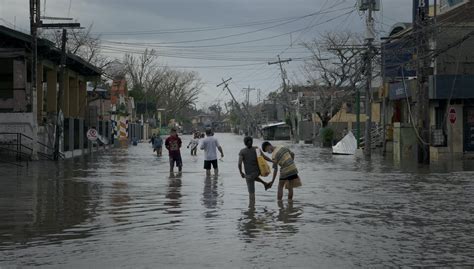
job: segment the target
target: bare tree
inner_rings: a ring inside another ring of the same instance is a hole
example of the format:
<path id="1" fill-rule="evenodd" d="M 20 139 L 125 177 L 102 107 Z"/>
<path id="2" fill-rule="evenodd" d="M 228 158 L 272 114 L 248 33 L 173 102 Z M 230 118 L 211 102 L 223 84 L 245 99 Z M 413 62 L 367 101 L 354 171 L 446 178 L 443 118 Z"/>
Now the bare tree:
<path id="1" fill-rule="evenodd" d="M 337 112 L 345 102 L 353 98 L 355 92 L 362 82 L 364 69 L 362 53 L 362 39 L 358 36 L 349 32 L 341 33 L 328 33 L 323 36 L 322 42 L 316 39 L 312 42 L 303 44 L 312 55 L 311 59 L 305 62 L 303 69 L 307 80 L 310 84 L 310 90 L 314 92 L 316 100 L 316 107 L 314 107 L 314 111 L 321 120 L 323 127 L 327 126 L 331 116 Z"/>
<path id="2" fill-rule="evenodd" d="M 95 36 L 92 33 L 93 24 L 85 29 L 74 29 L 68 30 L 68 34 L 67 49 L 68 53 L 74 54 L 82 58 L 87 62 L 97 67 L 102 70 L 106 70 L 112 61 L 109 57 L 104 56 L 101 52 L 101 41 L 99 35 Z M 56 47 L 61 48 L 62 36 L 61 31 L 44 31 L 43 34 L 44 37 L 55 43 Z"/>
<path id="3" fill-rule="evenodd" d="M 164 75 L 165 79 L 157 89 L 155 96 L 157 105 L 166 109 L 167 114 L 170 116 L 177 117 L 186 108 L 190 107 L 197 101 L 199 93 L 200 93 L 203 85 L 197 73 L 193 72 L 189 72 L 172 70 L 168 70 Z"/>
<path id="4" fill-rule="evenodd" d="M 166 67 L 162 67 L 158 65 L 158 57 L 156 51 L 146 49 L 143 54 L 137 57 L 129 54 L 125 56 L 124 63 L 128 79 L 131 85 L 131 94 L 139 101 L 143 101 L 145 105 L 146 114 L 148 114 L 148 106 L 150 102 L 150 108 L 161 108 L 165 109 L 165 113 L 168 117 L 175 117 L 195 103 L 202 88 L 202 84 L 197 73 L 173 70 Z"/>

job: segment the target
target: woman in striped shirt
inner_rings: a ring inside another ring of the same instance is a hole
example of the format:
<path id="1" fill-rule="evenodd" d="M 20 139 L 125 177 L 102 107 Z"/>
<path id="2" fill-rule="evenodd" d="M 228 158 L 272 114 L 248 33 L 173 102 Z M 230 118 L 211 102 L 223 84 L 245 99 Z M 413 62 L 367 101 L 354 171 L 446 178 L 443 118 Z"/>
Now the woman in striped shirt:
<path id="1" fill-rule="evenodd" d="M 277 197 L 278 200 L 282 200 L 283 194 L 283 189 L 285 185 L 288 190 L 288 200 L 293 200 L 293 188 L 301 186 L 301 181 L 298 175 L 298 171 L 294 161 L 294 153 L 287 148 L 282 146 L 274 146 L 268 142 L 264 142 L 262 145 L 262 151 L 272 154 L 273 168 L 273 178 L 270 185 L 275 181 L 278 171 L 278 167 L 280 167 L 280 174 Z"/>

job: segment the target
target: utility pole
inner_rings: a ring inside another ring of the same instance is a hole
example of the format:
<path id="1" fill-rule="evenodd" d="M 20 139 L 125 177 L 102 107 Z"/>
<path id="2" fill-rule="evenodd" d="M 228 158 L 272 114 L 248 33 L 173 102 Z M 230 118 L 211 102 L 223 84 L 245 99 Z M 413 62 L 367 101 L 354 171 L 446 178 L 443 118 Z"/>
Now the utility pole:
<path id="1" fill-rule="evenodd" d="M 37 114 L 37 87 L 38 81 L 37 74 L 38 58 L 37 41 L 38 29 L 41 28 L 55 29 L 62 28 L 80 28 L 80 23 L 53 23 L 51 24 L 43 23 L 42 19 L 65 20 L 72 20 L 71 18 L 41 17 L 41 11 L 40 4 L 41 0 L 30 0 L 30 21 L 31 43 L 31 49 L 32 53 L 31 60 L 31 88 L 29 96 L 29 101 L 31 104 L 33 116 L 33 135 L 32 158 L 37 159 L 37 149 L 38 145 L 37 140 L 38 131 Z M 53 157 L 57 160 L 59 157 L 59 134 L 61 130 L 58 125 L 59 125 L 60 104 L 61 88 L 57 97 L 57 113 L 58 113 L 56 125 L 56 131 L 54 149 Z M 66 63 L 66 49 L 65 47 L 66 33 L 63 29 L 61 63 L 62 75 L 61 79 L 64 79 L 64 67 Z M 64 80 L 62 84 L 64 86 Z"/>
<path id="2" fill-rule="evenodd" d="M 31 83 L 31 87 L 28 91 L 27 98 L 31 106 L 33 116 L 32 129 L 33 133 L 32 134 L 33 141 L 32 150 L 32 159 L 38 159 L 37 153 L 38 149 L 38 144 L 37 142 L 38 138 L 37 105 L 37 64 L 38 60 L 37 49 L 37 40 L 38 28 L 41 22 L 40 19 L 40 0 L 30 0 L 30 22 L 31 44 Z"/>
<path id="3" fill-rule="evenodd" d="M 293 117 L 292 109 L 291 108 L 290 99 L 287 87 L 286 79 L 286 73 L 284 69 L 283 68 L 282 63 L 288 63 L 292 61 L 291 57 L 290 59 L 281 60 L 280 55 L 278 55 L 278 61 L 273 62 L 269 62 L 268 65 L 271 65 L 278 64 L 280 68 L 283 85 L 283 93 L 285 100 L 284 104 L 285 108 L 286 113 L 287 111 L 287 116 L 289 116 L 291 124 L 291 132 L 293 136 L 293 140 L 295 141 L 299 141 L 299 139 L 296 134 L 296 128 L 297 122 L 296 124 L 297 119 Z"/>
<path id="4" fill-rule="evenodd" d="M 372 42 L 375 38 L 374 31 L 374 24 L 372 16 L 372 4 L 369 4 L 368 14 L 367 19 L 367 35 L 366 39 L 367 43 L 366 62 L 366 96 L 365 103 L 366 117 L 364 146 L 364 153 L 366 157 L 371 157 L 371 140 L 372 118 L 371 100 L 372 98 L 372 53 Z"/>
<path id="5" fill-rule="evenodd" d="M 366 67 L 366 94 L 365 99 L 366 121 L 365 127 L 364 150 L 364 155 L 369 158 L 371 157 L 371 139 L 372 117 L 371 100 L 372 102 L 372 58 L 374 54 L 374 47 L 372 43 L 375 38 L 375 32 L 374 25 L 373 12 L 379 9 L 380 0 L 367 0 L 364 5 L 359 7 L 361 11 L 362 10 L 367 10 L 366 29 L 366 53 L 365 57 Z"/>
<path id="6" fill-rule="evenodd" d="M 236 104 L 237 109 L 242 116 L 246 121 L 247 128 L 248 132 L 251 128 L 252 127 L 256 127 L 254 123 L 254 121 L 247 107 L 248 106 L 244 106 L 245 111 L 246 109 L 247 116 L 242 112 L 240 108 L 239 103 L 236 99 L 232 92 L 228 86 L 229 81 L 233 80 L 230 78 L 226 80 L 222 79 L 222 83 L 218 84 L 216 87 L 224 86 L 223 89 L 228 91 L 230 94 L 233 100 Z"/>
<path id="7" fill-rule="evenodd" d="M 250 92 L 256 90 L 255 88 L 250 88 L 250 84 L 247 88 L 244 88 L 242 89 L 246 91 L 246 104 L 248 108 L 250 104 Z"/>
<path id="8" fill-rule="evenodd" d="M 246 92 L 246 104 L 245 106 L 247 111 L 249 109 L 250 101 L 250 92 L 256 89 L 254 88 L 250 88 L 250 84 L 247 88 L 243 88 Z M 253 133 L 251 126 L 247 125 L 247 133 Z"/>
<path id="9" fill-rule="evenodd" d="M 57 113 L 56 120 L 56 128 L 55 135 L 56 133 L 54 148 L 54 160 L 59 160 L 60 146 L 60 135 L 62 132 L 62 128 L 60 123 L 61 119 L 61 110 L 62 106 L 61 104 L 64 91 L 65 79 L 66 55 L 67 34 L 67 30 L 63 28 L 62 33 L 61 53 L 60 68 L 59 90 L 57 94 L 57 102 L 56 109 Z"/>
<path id="10" fill-rule="evenodd" d="M 429 84 L 428 86 L 429 77 L 432 72 L 431 64 L 430 60 L 427 56 L 429 51 L 429 43 L 427 30 L 427 26 L 429 19 L 429 0 L 414 0 L 415 17 L 414 26 L 414 31 L 416 34 L 416 42 L 417 46 L 416 50 L 417 68 L 417 114 L 416 127 L 418 131 L 418 159 L 419 163 L 429 164 L 429 132 L 430 128 L 429 101 Z"/>
<path id="11" fill-rule="evenodd" d="M 361 148 L 360 147 L 360 140 L 361 134 L 360 123 L 360 103 L 361 105 L 360 96 L 360 91 L 359 87 L 357 87 L 356 94 L 356 133 L 357 149 Z"/>

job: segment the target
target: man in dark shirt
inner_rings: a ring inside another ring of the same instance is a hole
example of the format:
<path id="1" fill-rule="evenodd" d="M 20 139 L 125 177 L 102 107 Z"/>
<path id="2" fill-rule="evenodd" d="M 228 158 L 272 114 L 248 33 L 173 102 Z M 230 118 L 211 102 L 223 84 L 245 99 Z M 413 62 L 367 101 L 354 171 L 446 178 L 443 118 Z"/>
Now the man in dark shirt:
<path id="1" fill-rule="evenodd" d="M 180 152 L 180 149 L 182 145 L 182 140 L 178 137 L 176 128 L 172 128 L 170 132 L 170 136 L 166 139 L 165 144 L 166 149 L 169 151 L 170 169 L 170 173 L 174 172 L 174 165 L 178 166 L 178 171 L 181 172 L 182 170 L 182 160 Z"/>
<path id="2" fill-rule="evenodd" d="M 257 152 L 258 148 L 253 146 L 253 141 L 252 137 L 244 137 L 244 143 L 246 148 L 242 149 L 239 154 L 239 159 L 238 166 L 241 176 L 246 179 L 247 184 L 248 188 L 250 202 L 255 202 L 255 181 L 259 182 L 263 184 L 266 190 L 272 186 L 260 178 L 260 172 L 257 159 Z M 245 168 L 245 173 L 243 173 L 242 168 L 243 163 Z"/>

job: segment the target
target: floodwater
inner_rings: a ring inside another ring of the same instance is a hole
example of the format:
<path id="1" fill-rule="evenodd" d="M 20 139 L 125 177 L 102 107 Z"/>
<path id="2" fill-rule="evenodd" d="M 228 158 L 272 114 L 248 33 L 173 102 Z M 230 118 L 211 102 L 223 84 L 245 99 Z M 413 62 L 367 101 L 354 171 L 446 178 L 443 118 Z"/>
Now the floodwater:
<path id="1" fill-rule="evenodd" d="M 239 176 L 237 169 L 238 150 L 243 146 L 242 137 L 217 133 L 226 155 L 219 163 L 222 172 L 219 177 L 206 178 L 202 169 L 202 152 L 195 158 L 183 149 L 184 171 L 181 175 L 169 175 L 167 157 L 157 158 L 147 143 L 125 149 L 113 149 L 94 155 L 58 163 L 48 162 L 31 163 L 27 169 L 0 164 L 0 268 L 11 268 L 40 266 L 50 268 L 282 268 L 290 267 L 311 268 L 429 266 L 474 266 L 474 164 L 465 162 L 435 164 L 429 169 L 412 166 L 396 166 L 375 156 L 371 162 L 352 156 L 332 156 L 328 151 L 305 145 L 290 145 L 294 151 L 304 186 L 295 190 L 294 202 L 276 203 L 276 187 L 266 192 L 261 185 L 257 185 L 256 204 L 249 207 L 246 184 Z M 184 136 L 184 145 L 190 140 Z"/>

